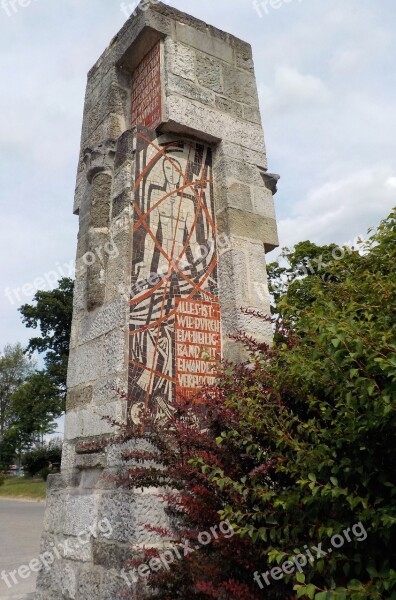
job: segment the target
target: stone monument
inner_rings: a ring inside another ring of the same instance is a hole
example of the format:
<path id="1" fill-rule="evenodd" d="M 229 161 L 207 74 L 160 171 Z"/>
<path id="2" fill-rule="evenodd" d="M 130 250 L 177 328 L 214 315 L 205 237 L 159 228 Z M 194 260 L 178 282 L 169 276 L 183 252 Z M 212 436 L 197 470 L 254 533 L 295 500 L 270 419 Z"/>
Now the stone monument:
<path id="1" fill-rule="evenodd" d="M 123 565 L 143 546 L 158 545 L 158 538 L 144 527 L 166 525 L 164 506 L 156 490 L 132 491 L 117 488 L 110 478 L 119 470 L 122 448 L 107 443 L 115 431 L 105 416 L 119 422 L 138 423 L 147 411 L 157 419 L 167 418 L 179 396 L 192 397 L 203 384 L 214 382 L 212 366 L 219 354 L 235 362 L 243 358 L 241 347 L 228 336 L 241 330 L 262 340 L 271 340 L 271 327 L 240 311 L 244 307 L 270 313 L 265 254 L 278 245 L 273 199 L 278 177 L 268 172 L 251 47 L 239 39 L 160 2 L 143 0 L 88 74 L 74 210 L 79 219 L 74 308 L 68 376 L 67 410 L 61 475 L 50 476 L 42 551 L 45 563 L 39 575 L 36 600 L 113 600 L 126 597 L 138 598 L 137 586 L 126 579 Z M 126 391 L 124 398 L 115 392 L 117 388 Z"/>

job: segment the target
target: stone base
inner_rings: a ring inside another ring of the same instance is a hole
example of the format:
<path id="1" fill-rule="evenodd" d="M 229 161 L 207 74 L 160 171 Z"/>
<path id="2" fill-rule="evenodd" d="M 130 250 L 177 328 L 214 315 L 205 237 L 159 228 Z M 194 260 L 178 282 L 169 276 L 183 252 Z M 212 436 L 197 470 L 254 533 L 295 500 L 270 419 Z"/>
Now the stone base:
<path id="1" fill-rule="evenodd" d="M 47 503 L 40 558 L 43 566 L 38 574 L 36 600 L 112 600 L 139 599 L 146 583 L 144 574 L 150 570 L 141 566 L 142 575 L 136 574 L 137 582 L 133 582 L 135 572 L 127 561 L 134 561 L 134 569 L 148 562 L 143 553 L 143 547 L 163 548 L 168 545 L 164 538 L 149 530 L 148 526 L 169 529 L 170 523 L 165 511 L 166 505 L 161 496 L 166 491 L 159 489 L 132 490 L 121 487 L 118 482 L 121 470 L 136 467 L 136 462 L 130 461 L 125 464 L 120 455 L 127 450 L 153 451 L 146 441 L 133 440 L 120 446 L 111 446 L 103 453 L 80 456 L 93 465 L 106 463 L 105 467 L 95 466 L 83 469 L 70 469 L 59 475 L 50 476 L 48 480 Z"/>

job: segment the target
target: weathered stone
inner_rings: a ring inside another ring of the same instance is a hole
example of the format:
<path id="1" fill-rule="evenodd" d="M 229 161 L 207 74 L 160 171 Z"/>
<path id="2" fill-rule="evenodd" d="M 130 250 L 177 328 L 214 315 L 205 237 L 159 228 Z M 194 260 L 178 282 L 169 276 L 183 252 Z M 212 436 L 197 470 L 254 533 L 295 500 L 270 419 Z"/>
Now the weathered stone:
<path id="1" fill-rule="evenodd" d="M 197 30 L 195 22 L 193 27 L 176 22 L 176 37 L 179 42 L 184 42 L 187 46 L 195 48 L 198 50 L 203 50 L 210 56 L 220 60 L 228 62 L 231 64 L 233 63 L 234 52 L 232 47 L 227 43 L 223 41 L 216 36 L 209 36 L 207 30 L 203 32 Z"/>
<path id="2" fill-rule="evenodd" d="M 230 98 L 239 102 L 240 102 L 258 107 L 258 94 L 254 75 L 225 64 L 222 67 L 222 73 L 224 85 L 224 94 Z"/>
<path id="3" fill-rule="evenodd" d="M 127 562 L 133 560 L 138 554 L 136 550 L 130 545 L 105 541 L 101 540 L 95 540 L 93 544 L 93 562 L 95 565 L 103 567 L 108 570 L 114 569 L 118 569 L 120 570 L 127 567 Z"/>
<path id="4" fill-rule="evenodd" d="M 250 46 L 245 45 L 244 47 L 240 47 L 235 51 L 236 65 L 237 67 L 254 73 L 254 65 L 253 60 L 252 51 Z"/>
<path id="5" fill-rule="evenodd" d="M 77 408 L 84 407 L 92 401 L 93 386 L 85 386 L 68 390 L 66 406 L 67 411 Z"/>
<path id="6" fill-rule="evenodd" d="M 267 252 L 278 246 L 278 240 L 275 220 L 259 215 L 242 211 L 234 208 L 229 208 L 218 213 L 217 218 L 218 228 L 220 233 L 232 234 L 238 237 L 243 237 L 254 240 L 259 240 L 265 245 Z"/>
<path id="7" fill-rule="evenodd" d="M 200 52 L 196 56 L 196 65 L 197 79 L 200 85 L 213 91 L 219 93 L 223 93 L 222 68 L 222 63 L 216 59 Z"/>
<path id="8" fill-rule="evenodd" d="M 91 211 L 91 226 L 97 228 L 106 228 L 109 226 L 110 214 L 110 206 L 112 183 L 112 177 L 105 173 L 100 173 L 94 177 L 92 184 Z"/>
<path id="9" fill-rule="evenodd" d="M 243 109 L 243 115 L 246 120 L 254 123 L 259 124 L 261 123 L 261 117 L 259 109 L 251 106 L 244 106 Z"/>
<path id="10" fill-rule="evenodd" d="M 166 38 L 165 44 L 166 60 L 167 68 L 169 72 L 186 80 L 195 81 L 195 51 L 191 49 L 191 47 L 181 43 L 177 43 L 170 38 Z"/>
<path id="11" fill-rule="evenodd" d="M 145 559 L 143 547 L 163 548 L 172 543 L 152 529 L 171 530 L 172 525 L 164 499 L 165 489 L 120 487 L 121 473 L 138 465 L 141 470 L 161 466 L 161 454 L 148 439 L 131 439 L 121 444 L 119 438 L 125 423 L 139 425 L 144 408 L 165 414 L 174 399 L 172 381 L 197 389 L 201 376 L 193 377 L 174 360 L 184 332 L 182 317 L 192 319 L 188 302 L 211 316 L 223 339 L 223 356 L 236 362 L 245 358 L 244 350 L 227 336 L 240 330 L 270 343 L 272 326 L 240 311 L 241 307 L 270 312 L 265 252 L 278 244 L 273 199 L 275 177 L 268 172 L 251 51 L 247 43 L 159 2 L 137 9 L 89 72 L 80 149 L 74 210 L 79 216 L 79 232 L 68 377 L 68 396 L 61 475 L 49 478 L 42 552 L 54 550 L 56 543 L 66 544 L 65 554 L 57 556 L 53 566 L 39 575 L 37 600 L 120 600 L 126 597 L 138 599 L 145 588 L 144 577 L 134 584 L 131 573 L 121 571 L 132 557 Z M 198 282 L 211 305 L 189 295 Z M 218 275 L 209 270 L 218 252 Z M 164 284 L 171 292 L 165 304 L 162 299 Z M 201 333 L 197 328 L 187 329 L 188 335 Z M 140 461 L 133 452 L 146 452 Z M 220 335 L 213 335 L 214 343 L 220 344 Z M 180 267 L 185 258 L 190 269 Z M 108 525 L 99 535 L 100 523 Z M 141 96 L 136 91 L 140 76 Z"/>
<path id="12" fill-rule="evenodd" d="M 220 96 L 216 96 L 216 107 L 223 112 L 229 113 L 239 118 L 243 118 L 243 109 L 242 105 L 229 99 Z"/>
<path id="13" fill-rule="evenodd" d="M 193 101 L 185 99 L 177 95 L 172 94 L 168 98 L 168 109 L 170 122 L 170 126 L 176 129 L 178 133 L 183 132 L 197 135 L 199 131 L 201 136 L 205 140 L 216 142 L 223 139 L 245 148 L 262 153 L 264 145 L 264 138 L 262 128 L 255 124 L 246 121 L 242 121 L 228 114 L 223 114 L 213 108 L 213 110 Z"/>
<path id="14" fill-rule="evenodd" d="M 130 204 L 132 200 L 132 190 L 129 188 L 125 189 L 119 194 L 114 198 L 112 205 L 112 219 L 118 217 Z M 125 183 L 127 183 L 129 179 L 125 178 Z"/>
<path id="15" fill-rule="evenodd" d="M 124 302 L 122 298 L 117 298 L 116 300 L 108 304 L 102 309 L 91 315 L 86 315 L 86 318 L 82 322 L 80 328 L 80 344 L 85 344 L 108 333 L 117 327 L 122 326 L 125 324 L 126 315 Z M 72 384 L 68 383 L 69 387 Z"/>
<path id="16" fill-rule="evenodd" d="M 123 133 L 118 140 L 116 147 L 116 151 L 114 163 L 114 169 L 117 169 L 123 165 L 127 161 L 133 160 L 134 155 L 136 147 L 136 141 L 135 134 L 134 130 L 130 129 Z"/>
<path id="17" fill-rule="evenodd" d="M 179 94 L 184 97 L 188 98 L 209 106 L 215 106 L 215 94 L 209 90 L 189 81 L 185 80 L 178 76 L 169 73 L 168 80 L 168 90 Z"/>
<path id="18" fill-rule="evenodd" d="M 229 207 L 237 208 L 244 211 L 253 212 L 253 207 L 251 193 L 251 188 L 249 185 L 237 182 L 235 182 L 228 185 L 218 185 L 216 189 L 219 210 Z"/>
<path id="19" fill-rule="evenodd" d="M 77 590 L 77 600 L 93 600 L 100 599 L 100 593 L 102 574 L 102 570 L 90 567 L 90 569 L 85 571 L 84 569 L 81 570 L 79 576 Z"/>

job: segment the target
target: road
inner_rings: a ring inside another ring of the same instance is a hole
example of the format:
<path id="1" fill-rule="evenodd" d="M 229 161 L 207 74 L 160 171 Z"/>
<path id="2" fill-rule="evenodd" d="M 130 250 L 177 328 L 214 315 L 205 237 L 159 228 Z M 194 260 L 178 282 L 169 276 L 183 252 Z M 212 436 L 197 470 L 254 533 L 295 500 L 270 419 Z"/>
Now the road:
<path id="1" fill-rule="evenodd" d="M 23 565 L 28 565 L 31 560 L 38 557 L 39 553 L 40 540 L 43 524 L 45 507 L 45 503 L 25 502 L 0 499 L 0 574 L 9 573 L 18 569 Z M 17 584 L 13 584 L 12 578 L 8 577 L 11 587 L 7 587 L 4 580 L 0 578 L 0 600 L 30 600 L 30 593 L 34 592 L 35 588 L 36 574 L 30 571 L 27 579 L 22 579 L 16 573 Z"/>

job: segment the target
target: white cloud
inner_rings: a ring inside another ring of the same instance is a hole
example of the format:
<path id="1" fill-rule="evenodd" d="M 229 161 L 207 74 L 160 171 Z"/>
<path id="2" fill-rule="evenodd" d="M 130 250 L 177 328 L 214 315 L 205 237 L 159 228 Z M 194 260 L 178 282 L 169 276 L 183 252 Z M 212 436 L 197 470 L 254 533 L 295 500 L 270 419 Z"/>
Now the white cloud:
<path id="1" fill-rule="evenodd" d="M 304 74 L 292 67 L 283 65 L 275 68 L 273 84 L 271 88 L 263 85 L 259 86 L 259 91 L 261 103 L 264 111 L 271 109 L 273 112 L 286 110 L 291 111 L 302 107 L 306 109 L 309 106 L 326 102 L 331 97 L 324 83 L 316 76 L 309 74 Z"/>
<path id="2" fill-rule="evenodd" d="M 383 165 L 378 165 L 369 170 L 355 172 L 344 178 L 327 181 L 318 187 L 308 191 L 307 196 L 293 207 L 293 215 L 279 221 L 279 228 L 281 246 L 290 246 L 300 241 L 308 239 L 319 244 L 335 242 L 341 244 L 360 235 L 365 235 L 369 228 L 378 225 L 381 220 L 386 217 L 396 204 L 396 195 L 394 191 L 396 184 L 396 177 L 391 176 L 391 169 Z"/>

